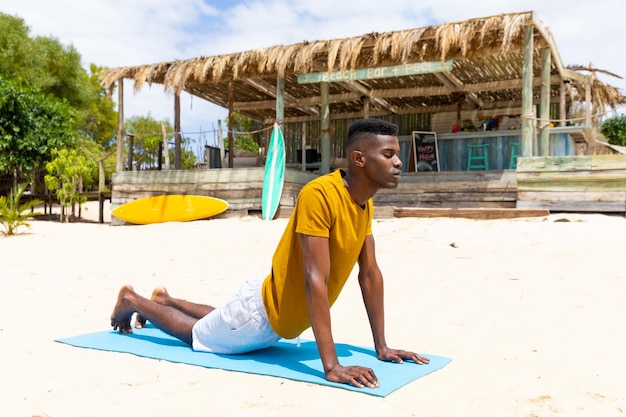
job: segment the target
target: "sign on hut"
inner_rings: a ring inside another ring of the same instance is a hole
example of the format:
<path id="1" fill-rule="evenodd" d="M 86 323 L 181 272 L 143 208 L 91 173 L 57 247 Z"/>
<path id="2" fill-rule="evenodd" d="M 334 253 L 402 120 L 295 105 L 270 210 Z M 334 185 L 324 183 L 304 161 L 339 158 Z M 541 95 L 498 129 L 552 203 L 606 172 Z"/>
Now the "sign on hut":
<path id="1" fill-rule="evenodd" d="M 412 134 L 412 150 L 415 169 L 416 172 L 425 171 L 439 171 L 437 140 L 437 134 L 434 132 L 424 132 L 414 131 Z"/>

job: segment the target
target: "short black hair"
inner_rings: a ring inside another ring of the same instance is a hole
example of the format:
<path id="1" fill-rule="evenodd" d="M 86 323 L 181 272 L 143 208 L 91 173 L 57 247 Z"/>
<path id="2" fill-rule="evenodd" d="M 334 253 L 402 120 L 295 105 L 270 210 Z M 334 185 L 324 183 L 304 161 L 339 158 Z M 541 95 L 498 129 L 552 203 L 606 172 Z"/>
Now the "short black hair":
<path id="1" fill-rule="evenodd" d="M 377 135 L 397 136 L 398 132 L 398 126 L 395 124 L 384 120 L 369 118 L 367 119 L 362 119 L 354 121 L 349 127 L 348 134 L 345 143 L 346 150 L 348 148 L 358 140 L 363 137 L 371 137 Z"/>

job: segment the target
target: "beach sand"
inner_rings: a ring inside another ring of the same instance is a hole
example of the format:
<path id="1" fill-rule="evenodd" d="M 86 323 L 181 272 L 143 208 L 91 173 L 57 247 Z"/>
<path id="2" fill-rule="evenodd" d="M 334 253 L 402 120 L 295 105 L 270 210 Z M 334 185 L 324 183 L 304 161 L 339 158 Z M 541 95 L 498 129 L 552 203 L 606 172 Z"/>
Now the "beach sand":
<path id="1" fill-rule="evenodd" d="M 165 285 L 173 295 L 215 305 L 224 301 L 245 279 L 268 272 L 272 253 L 287 220 L 263 221 L 256 216 L 140 226 L 114 226 L 87 222 L 67 224 L 37 220 L 17 236 L 0 238 L 0 349 L 0 416 L 98 417 L 103 416 L 393 416 L 529 416 L 623 416 L 626 411 L 626 275 L 626 218 L 595 214 L 552 214 L 546 217 L 507 220 L 427 219 L 378 219 L 373 224 L 379 262 L 386 281 L 386 332 L 389 346 L 452 357 L 450 365 L 383 398 L 283 379 L 195 367 L 116 353 L 76 348 L 54 342 L 58 338 L 109 329 L 109 318 L 120 286 L 129 283 L 148 296 L 156 285 Z M 372 346 L 370 331 L 354 273 L 331 312 L 335 342 Z M 85 218 L 98 219 L 97 205 L 90 203 Z M 313 338 L 309 330 L 302 337 Z"/>

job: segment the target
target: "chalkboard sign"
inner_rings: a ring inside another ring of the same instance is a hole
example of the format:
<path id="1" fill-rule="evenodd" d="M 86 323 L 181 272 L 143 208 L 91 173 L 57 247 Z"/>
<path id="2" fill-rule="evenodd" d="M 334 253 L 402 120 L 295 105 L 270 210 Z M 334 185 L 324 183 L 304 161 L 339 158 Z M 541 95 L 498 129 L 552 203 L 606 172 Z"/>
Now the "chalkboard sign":
<path id="1" fill-rule="evenodd" d="M 437 138 L 437 134 L 434 132 L 426 132 L 414 131 L 412 134 L 412 142 L 413 156 L 415 171 L 439 171 L 438 155 Z"/>

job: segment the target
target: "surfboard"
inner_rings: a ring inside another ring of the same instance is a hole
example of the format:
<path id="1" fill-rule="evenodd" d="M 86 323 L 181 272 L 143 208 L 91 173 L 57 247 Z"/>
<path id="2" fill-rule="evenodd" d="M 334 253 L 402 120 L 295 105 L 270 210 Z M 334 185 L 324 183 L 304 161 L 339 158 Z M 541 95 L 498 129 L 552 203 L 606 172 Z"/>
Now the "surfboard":
<path id="1" fill-rule="evenodd" d="M 279 125 L 275 122 L 272 132 L 269 144 L 265 166 L 262 193 L 262 216 L 264 220 L 272 220 L 274 217 L 278 208 L 283 188 L 285 168 L 285 147 L 283 135 Z"/>
<path id="2" fill-rule="evenodd" d="M 135 224 L 149 224 L 176 221 L 180 222 L 196 220 L 212 217 L 225 211 L 228 207 L 228 203 L 218 198 L 190 195 L 163 195 L 141 198 L 121 205 L 113 210 L 111 214 L 124 221 Z"/>

